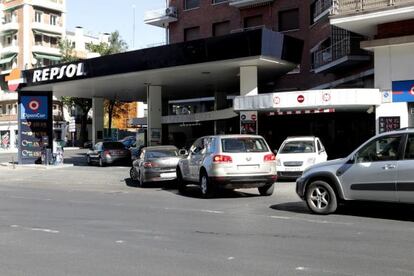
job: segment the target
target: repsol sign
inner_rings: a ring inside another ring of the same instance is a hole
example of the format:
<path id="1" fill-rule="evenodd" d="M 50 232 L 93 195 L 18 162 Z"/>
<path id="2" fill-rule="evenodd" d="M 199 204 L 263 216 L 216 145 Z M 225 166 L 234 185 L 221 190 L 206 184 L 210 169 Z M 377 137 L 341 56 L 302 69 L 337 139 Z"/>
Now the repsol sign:
<path id="1" fill-rule="evenodd" d="M 46 81 L 50 81 L 64 79 L 62 78 L 69 79 L 85 75 L 85 68 L 84 63 L 77 63 L 79 64 L 74 64 L 64 65 L 59 67 L 55 67 L 36 70 L 33 73 L 33 77 L 32 82 L 34 83 Z"/>

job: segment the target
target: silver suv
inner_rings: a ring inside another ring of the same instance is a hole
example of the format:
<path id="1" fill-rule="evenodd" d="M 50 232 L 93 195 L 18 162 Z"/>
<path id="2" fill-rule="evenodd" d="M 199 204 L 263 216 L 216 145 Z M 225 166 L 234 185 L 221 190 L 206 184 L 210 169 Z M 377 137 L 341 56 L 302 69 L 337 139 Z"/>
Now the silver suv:
<path id="1" fill-rule="evenodd" d="M 197 139 L 191 147 L 188 157 L 179 161 L 177 168 L 177 175 L 178 187 L 181 192 L 185 191 L 187 183 L 194 183 L 200 186 L 203 197 L 210 197 L 214 196 L 218 188 L 230 189 L 245 188 L 258 188 L 261 195 L 269 196 L 273 193 L 274 183 L 276 180 L 276 167 L 275 156 L 270 150 L 268 145 L 263 137 L 254 135 L 220 135 L 216 136 L 208 136 Z"/>
<path id="2" fill-rule="evenodd" d="M 306 170 L 296 183 L 296 193 L 304 200 L 312 211 L 319 214 L 326 214 L 334 212 L 337 208 L 338 201 L 353 200 L 364 200 L 390 202 L 414 203 L 414 130 L 410 128 L 381 134 L 370 139 L 345 158 L 326 162 L 315 165 Z"/>

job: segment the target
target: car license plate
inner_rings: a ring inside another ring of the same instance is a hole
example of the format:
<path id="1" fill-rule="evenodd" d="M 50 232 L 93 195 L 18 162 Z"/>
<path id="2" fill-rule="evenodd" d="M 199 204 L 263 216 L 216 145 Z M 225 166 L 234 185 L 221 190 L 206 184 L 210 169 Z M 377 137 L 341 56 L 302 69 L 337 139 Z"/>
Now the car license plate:
<path id="1" fill-rule="evenodd" d="M 294 168 L 290 167 L 286 167 L 285 170 L 288 171 L 292 172 L 301 171 L 301 168 L 299 167 L 295 168 L 297 167 Z"/>
<path id="2" fill-rule="evenodd" d="M 169 178 L 176 177 L 176 173 L 172 172 L 173 173 L 161 173 L 160 176 L 162 178 Z"/>
<path id="3" fill-rule="evenodd" d="M 247 171 L 252 171 L 257 170 L 259 169 L 259 165 L 238 165 L 237 168 L 238 166 L 238 170 Z"/>

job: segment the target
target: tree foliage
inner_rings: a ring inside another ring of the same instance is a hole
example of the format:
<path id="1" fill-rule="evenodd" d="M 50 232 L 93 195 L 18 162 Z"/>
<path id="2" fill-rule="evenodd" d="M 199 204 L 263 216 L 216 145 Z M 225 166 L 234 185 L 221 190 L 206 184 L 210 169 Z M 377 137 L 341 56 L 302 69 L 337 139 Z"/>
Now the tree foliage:
<path id="1" fill-rule="evenodd" d="M 124 52 L 128 49 L 126 42 L 122 39 L 118 31 L 111 32 L 108 42 L 102 42 L 98 44 L 87 44 L 86 46 L 87 50 L 100 54 L 102 56 Z M 81 134 L 80 141 L 82 145 L 88 140 L 87 127 L 87 118 L 89 111 L 92 107 L 92 99 L 69 97 L 63 97 L 62 101 L 68 108 L 77 107 L 82 111 L 81 118 Z M 59 47 L 62 57 L 61 62 L 73 62 L 79 59 L 75 55 L 75 48 L 72 42 L 66 38 L 59 41 Z M 123 111 L 121 107 L 122 103 L 115 100 L 110 100 L 108 108 L 104 107 L 108 113 L 109 121 L 109 129 L 111 129 L 112 121 L 112 117 L 120 116 Z"/>

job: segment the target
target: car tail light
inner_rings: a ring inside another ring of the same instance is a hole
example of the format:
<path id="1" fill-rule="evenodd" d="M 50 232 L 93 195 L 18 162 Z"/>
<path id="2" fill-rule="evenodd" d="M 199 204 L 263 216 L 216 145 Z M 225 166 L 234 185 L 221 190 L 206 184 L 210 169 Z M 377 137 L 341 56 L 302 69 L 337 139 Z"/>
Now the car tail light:
<path id="1" fill-rule="evenodd" d="M 213 158 L 213 163 L 232 163 L 232 159 L 231 156 L 221 155 L 215 155 Z"/>
<path id="2" fill-rule="evenodd" d="M 144 162 L 143 165 L 145 168 L 151 168 L 158 167 L 158 164 L 154 162 Z"/>
<path id="3" fill-rule="evenodd" d="M 108 150 L 106 150 L 102 153 L 105 155 L 110 155 L 110 151 Z"/>
<path id="4" fill-rule="evenodd" d="M 275 161 L 275 157 L 276 158 L 274 154 L 272 153 L 273 154 L 268 154 L 264 156 L 264 161 L 266 162 Z"/>

